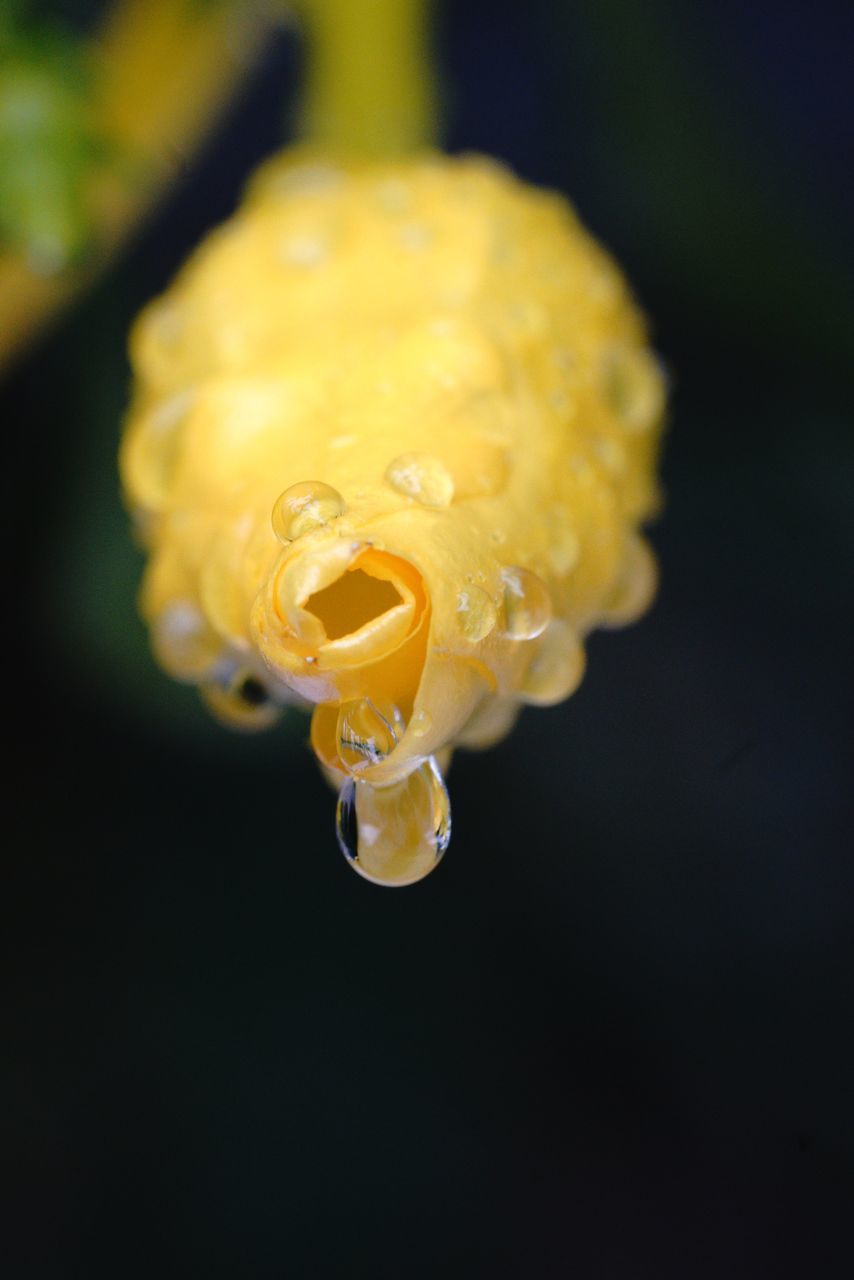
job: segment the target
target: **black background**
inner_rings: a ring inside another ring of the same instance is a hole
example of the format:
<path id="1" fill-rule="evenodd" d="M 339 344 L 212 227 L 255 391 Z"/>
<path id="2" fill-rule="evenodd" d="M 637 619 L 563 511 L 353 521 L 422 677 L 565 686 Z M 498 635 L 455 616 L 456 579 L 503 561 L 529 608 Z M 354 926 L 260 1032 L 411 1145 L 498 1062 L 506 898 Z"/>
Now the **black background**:
<path id="1" fill-rule="evenodd" d="M 332 801 L 303 742 L 306 724 L 258 740 L 230 736 L 154 668 L 133 603 L 141 563 L 127 536 L 113 461 L 128 381 L 124 335 L 139 305 L 162 287 L 204 232 L 232 210 L 251 167 L 288 135 L 281 124 L 295 100 L 301 56 L 294 35 L 283 31 L 229 117 L 122 263 L 19 364 L 2 389 L 6 531 L 5 827 L 2 898 L 5 992 L 2 1005 L 3 1249 L 10 1276 L 578 1276 L 582 1278 L 848 1276 L 854 1197 L 854 1079 L 852 1053 L 851 613 L 854 476 L 851 258 L 854 12 L 849 5 L 605 0 L 444 0 L 437 23 L 448 146 L 496 153 L 529 179 L 563 189 L 629 272 L 675 384 L 664 463 L 667 509 L 652 533 L 663 575 L 655 610 L 635 628 L 594 637 L 583 687 L 561 708 L 527 712 L 510 740 L 485 755 L 458 755 L 450 775 L 455 835 L 442 867 L 419 887 L 390 894 L 351 875 L 334 845 Z"/>

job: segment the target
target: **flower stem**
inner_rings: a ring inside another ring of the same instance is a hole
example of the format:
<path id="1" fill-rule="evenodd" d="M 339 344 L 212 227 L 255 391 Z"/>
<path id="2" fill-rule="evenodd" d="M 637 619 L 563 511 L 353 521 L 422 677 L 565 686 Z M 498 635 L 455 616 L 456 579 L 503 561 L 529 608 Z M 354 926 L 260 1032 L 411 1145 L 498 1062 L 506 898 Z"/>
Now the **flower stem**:
<path id="1" fill-rule="evenodd" d="M 301 124 L 304 138 L 330 151 L 373 155 L 396 155 L 433 142 L 436 134 L 435 98 L 428 55 L 428 0 L 302 0 L 298 8 L 306 24 L 308 40 L 308 63 Z"/>

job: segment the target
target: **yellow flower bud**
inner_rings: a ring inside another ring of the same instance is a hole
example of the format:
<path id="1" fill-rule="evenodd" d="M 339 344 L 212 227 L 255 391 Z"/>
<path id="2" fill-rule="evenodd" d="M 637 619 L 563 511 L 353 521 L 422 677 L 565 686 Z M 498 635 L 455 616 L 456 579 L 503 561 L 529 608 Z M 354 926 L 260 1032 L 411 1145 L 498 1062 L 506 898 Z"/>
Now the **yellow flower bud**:
<path id="1" fill-rule="evenodd" d="M 458 745 L 487 746 L 509 730 L 521 703 L 548 705 L 569 696 L 583 675 L 583 639 L 594 626 L 625 624 L 645 610 L 655 587 L 654 561 L 637 528 L 657 505 L 654 470 L 664 404 L 663 378 L 622 275 L 561 197 L 526 186 L 491 160 L 427 155 L 403 161 L 329 161 L 299 151 L 277 158 L 260 170 L 240 211 L 201 245 L 166 295 L 147 307 L 132 333 L 135 392 L 122 449 L 123 482 L 151 550 L 141 602 L 166 669 L 204 684 L 216 714 L 227 717 L 234 697 L 210 695 L 219 671 L 264 670 L 272 704 L 292 697 L 314 705 L 312 745 L 327 775 L 348 788 L 338 835 L 368 878 L 404 884 L 428 871 L 448 842 L 449 822 L 434 792 L 439 773 L 423 764 Z M 267 706 L 234 715 L 239 724 L 270 721 Z"/>

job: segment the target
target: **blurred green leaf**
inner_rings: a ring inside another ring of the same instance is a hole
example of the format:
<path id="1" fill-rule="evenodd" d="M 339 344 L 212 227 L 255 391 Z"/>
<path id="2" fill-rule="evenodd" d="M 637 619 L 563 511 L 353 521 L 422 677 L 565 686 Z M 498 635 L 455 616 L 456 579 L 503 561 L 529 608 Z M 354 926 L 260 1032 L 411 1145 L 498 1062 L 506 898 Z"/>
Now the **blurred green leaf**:
<path id="1" fill-rule="evenodd" d="M 94 126 L 91 105 L 92 74 L 83 41 L 59 27 L 23 18 L 16 7 L 5 7 L 0 22 L 0 241 L 25 255 L 33 269 L 46 274 L 61 270 L 83 253 L 91 230 L 86 196 L 87 179 L 105 157 L 105 147 Z"/>

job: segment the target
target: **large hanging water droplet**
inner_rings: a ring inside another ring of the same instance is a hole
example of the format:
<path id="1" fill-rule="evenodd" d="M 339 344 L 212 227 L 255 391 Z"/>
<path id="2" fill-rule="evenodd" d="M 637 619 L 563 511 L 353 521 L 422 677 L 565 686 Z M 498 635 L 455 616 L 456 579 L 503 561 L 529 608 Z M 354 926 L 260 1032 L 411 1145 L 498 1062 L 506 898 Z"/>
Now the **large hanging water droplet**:
<path id="1" fill-rule="evenodd" d="M 539 640 L 536 650 L 522 680 L 519 692 L 520 700 L 526 703 L 543 706 L 552 705 L 568 697 L 577 687 L 583 675 L 585 660 L 584 650 L 576 632 L 568 623 L 562 620 L 552 620 Z"/>
<path id="2" fill-rule="evenodd" d="M 447 790 L 435 760 L 431 756 L 401 782 L 384 787 L 377 787 L 348 778 L 340 791 L 336 814 L 337 836 L 342 852 L 357 873 L 376 884 L 397 887 L 415 883 L 435 868 L 448 846 L 451 832 L 450 806 Z"/>
<path id="3" fill-rule="evenodd" d="M 518 566 L 503 567 L 500 574 L 504 587 L 503 599 L 504 609 L 503 633 L 510 638 L 518 640 L 529 640 L 541 635 L 549 623 L 552 612 L 551 598 L 547 586 L 535 573 Z"/>
<path id="4" fill-rule="evenodd" d="M 498 621 L 498 613 L 495 603 L 484 589 L 473 584 L 459 591 L 457 595 L 456 620 L 460 630 L 466 639 L 474 643 L 481 641 L 492 631 Z"/>
<path id="5" fill-rule="evenodd" d="M 391 753 L 403 734 L 405 727 L 402 715 L 396 706 L 385 706 L 380 709 L 369 697 L 344 703 L 339 712 L 337 727 L 337 742 L 339 759 L 348 769 L 356 771 L 378 763 Z"/>
<path id="6" fill-rule="evenodd" d="M 306 534 L 323 527 L 346 512 L 346 503 L 338 491 L 321 481 L 305 481 L 291 486 L 280 495 L 273 508 L 272 519 L 273 530 L 279 540 L 287 544 Z"/>
<path id="7" fill-rule="evenodd" d="M 411 451 L 395 457 L 386 469 L 385 480 L 395 491 L 412 498 L 423 506 L 438 508 L 448 507 L 454 495 L 454 481 L 449 471 L 441 460 L 429 454 Z"/>

